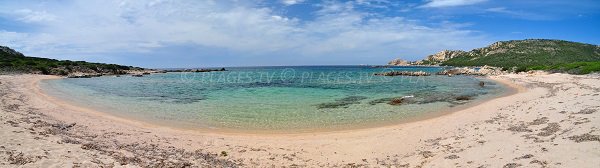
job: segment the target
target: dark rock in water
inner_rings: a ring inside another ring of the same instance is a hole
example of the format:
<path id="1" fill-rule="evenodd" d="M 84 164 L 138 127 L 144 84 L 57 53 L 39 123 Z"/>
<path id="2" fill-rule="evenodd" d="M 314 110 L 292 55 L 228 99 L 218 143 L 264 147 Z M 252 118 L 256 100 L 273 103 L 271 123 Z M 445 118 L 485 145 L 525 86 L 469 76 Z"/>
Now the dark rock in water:
<path id="1" fill-rule="evenodd" d="M 81 75 L 73 75 L 67 77 L 69 78 L 86 78 L 99 77 L 103 75 L 101 74 L 85 74 Z"/>
<path id="2" fill-rule="evenodd" d="M 163 70 L 158 73 L 176 72 L 205 72 L 222 71 L 228 71 L 224 68 L 219 68 L 221 69 L 184 69 L 168 70 Z"/>
<path id="3" fill-rule="evenodd" d="M 91 76 L 83 75 L 76 75 L 72 76 L 68 76 L 68 78 L 91 78 Z"/>
<path id="4" fill-rule="evenodd" d="M 462 95 L 455 98 L 455 99 L 459 101 L 469 100 L 473 99 L 470 97 L 472 96 Z"/>
<path id="5" fill-rule="evenodd" d="M 347 108 L 349 105 L 354 104 L 359 104 L 361 99 L 362 100 L 367 99 L 367 97 L 363 96 L 350 96 L 340 99 L 338 99 L 334 102 L 322 103 L 317 105 L 318 110 L 319 109 L 328 108 L 341 108 L 339 107 Z"/>
<path id="6" fill-rule="evenodd" d="M 202 98 L 177 98 L 172 101 L 172 103 L 183 104 L 189 104 L 201 101 L 201 100 L 205 100 Z"/>
<path id="7" fill-rule="evenodd" d="M 456 94 L 452 93 L 445 93 L 423 92 L 415 92 L 410 96 L 396 97 L 384 98 L 373 100 L 369 102 L 370 105 L 374 105 L 384 103 L 391 105 L 396 105 L 419 104 L 424 104 L 440 102 L 445 102 L 449 103 L 453 105 L 463 104 L 470 100 L 474 99 L 475 95 L 461 95 L 457 96 Z"/>
<path id="8" fill-rule="evenodd" d="M 341 99 L 335 100 L 337 101 L 350 102 L 363 100 L 368 98 L 364 96 L 349 96 Z"/>
<path id="9" fill-rule="evenodd" d="M 136 74 L 132 75 L 132 77 L 143 77 L 143 75 L 141 74 Z"/>
<path id="10" fill-rule="evenodd" d="M 424 92 L 418 92 L 414 93 L 414 99 L 415 103 L 419 104 L 423 104 L 439 102 L 447 102 L 454 101 L 453 97 L 454 97 L 452 93 L 442 93 Z"/>
<path id="11" fill-rule="evenodd" d="M 404 102 L 404 98 L 394 98 L 388 102 L 388 104 L 393 105 L 399 105 L 403 103 Z"/>
<path id="12" fill-rule="evenodd" d="M 486 82 L 480 81 L 479 84 L 480 87 L 484 87 L 485 83 Z"/>
<path id="13" fill-rule="evenodd" d="M 317 105 L 318 110 L 319 109 L 328 108 L 339 108 L 341 107 L 348 108 L 346 107 L 350 105 L 355 103 L 350 102 L 339 102 L 335 101 L 337 102 L 322 103 Z"/>
<path id="14" fill-rule="evenodd" d="M 432 74 L 422 71 L 392 71 L 390 72 L 376 73 L 373 75 L 380 76 L 429 76 Z"/>
<path id="15" fill-rule="evenodd" d="M 373 100 L 369 102 L 370 105 L 374 105 L 382 103 L 386 103 L 392 100 L 394 98 L 383 98 L 379 99 Z"/>
<path id="16" fill-rule="evenodd" d="M 410 104 L 419 103 L 419 102 L 415 100 L 413 96 L 405 96 L 401 97 L 396 97 L 384 98 L 373 100 L 369 102 L 370 105 L 374 105 L 382 103 L 386 103 L 390 105 L 395 105 Z"/>

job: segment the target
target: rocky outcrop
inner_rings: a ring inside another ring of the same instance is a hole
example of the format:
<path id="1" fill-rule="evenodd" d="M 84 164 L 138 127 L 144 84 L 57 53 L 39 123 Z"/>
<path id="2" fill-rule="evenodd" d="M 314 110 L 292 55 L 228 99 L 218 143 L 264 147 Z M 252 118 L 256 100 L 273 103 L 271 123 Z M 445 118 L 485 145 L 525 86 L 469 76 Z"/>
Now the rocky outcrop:
<path id="1" fill-rule="evenodd" d="M 402 66 L 409 65 L 409 62 L 405 60 L 401 59 L 397 58 L 399 59 L 395 59 L 389 62 L 388 65 L 398 66 Z"/>
<path id="2" fill-rule="evenodd" d="M 475 75 L 479 76 L 494 75 L 500 75 L 506 73 L 502 71 L 502 68 L 488 66 L 484 66 L 482 67 L 460 67 L 444 70 L 437 73 L 437 75 L 445 75 L 449 76 L 460 75 Z"/>
<path id="3" fill-rule="evenodd" d="M 422 71 L 392 71 L 390 72 L 376 73 L 373 75 L 380 76 L 429 76 L 432 74 Z"/>
<path id="4" fill-rule="evenodd" d="M 422 64 L 433 65 L 438 64 L 445 61 L 450 59 L 467 53 L 467 52 L 459 50 L 443 50 L 443 51 L 436 53 L 432 55 L 427 56 L 424 60 L 421 61 Z"/>
<path id="5" fill-rule="evenodd" d="M 78 74 L 73 74 L 66 76 L 69 78 L 88 78 L 97 77 L 104 76 L 101 74 L 88 74 L 80 73 Z"/>
<path id="6" fill-rule="evenodd" d="M 167 72 L 205 72 L 222 71 L 228 71 L 224 68 L 219 68 L 215 69 L 184 69 L 168 70 L 164 70 L 165 74 Z"/>

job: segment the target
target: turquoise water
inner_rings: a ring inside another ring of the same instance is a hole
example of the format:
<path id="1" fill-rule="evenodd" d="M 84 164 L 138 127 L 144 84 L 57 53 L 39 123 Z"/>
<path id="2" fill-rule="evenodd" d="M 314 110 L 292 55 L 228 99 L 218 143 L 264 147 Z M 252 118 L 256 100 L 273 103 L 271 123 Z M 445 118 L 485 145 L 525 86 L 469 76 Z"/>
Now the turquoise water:
<path id="1" fill-rule="evenodd" d="M 460 96 L 466 96 L 472 99 L 483 99 L 500 95 L 504 90 L 503 86 L 484 79 L 464 76 L 449 77 L 445 76 L 407 77 L 392 77 L 374 76 L 373 73 L 395 70 L 438 72 L 441 68 L 434 67 L 416 67 L 376 68 L 365 66 L 302 66 L 300 67 L 234 67 L 222 72 L 152 74 L 141 77 L 121 76 L 123 77 L 107 76 L 94 78 L 49 80 L 43 81 L 40 85 L 47 93 L 78 105 L 100 110 L 117 116 L 139 120 L 157 124 L 190 129 L 279 131 L 293 131 L 349 128 L 381 125 L 400 122 L 462 105 L 474 100 L 456 100 Z M 390 99 L 405 97 L 400 105 L 390 105 Z M 487 83 L 484 87 L 478 85 L 482 79 Z"/>

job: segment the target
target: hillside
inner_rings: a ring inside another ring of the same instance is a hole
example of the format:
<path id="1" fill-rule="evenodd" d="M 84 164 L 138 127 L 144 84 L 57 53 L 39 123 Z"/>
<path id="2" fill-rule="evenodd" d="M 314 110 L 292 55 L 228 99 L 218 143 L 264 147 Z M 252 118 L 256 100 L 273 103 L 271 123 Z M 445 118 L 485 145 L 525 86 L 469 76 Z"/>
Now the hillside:
<path id="1" fill-rule="evenodd" d="M 33 73 L 65 76 L 77 74 L 95 74 L 99 75 L 120 74 L 125 74 L 131 71 L 145 70 L 143 68 L 113 64 L 93 63 L 82 61 L 77 61 L 59 60 L 25 56 L 21 53 L 7 47 L 0 46 L 0 71 L 4 71 L 29 73 Z"/>
<path id="2" fill-rule="evenodd" d="M 468 52 L 459 50 L 445 50 L 428 56 L 422 60 L 411 63 L 411 65 L 438 65 L 462 67 L 467 66 L 486 66 L 501 67 L 505 70 L 521 71 L 534 70 L 546 70 L 554 72 L 563 72 L 575 74 L 584 74 L 600 71 L 600 46 L 596 45 L 560 40 L 536 39 L 500 41 L 483 48 L 474 49 Z"/>
<path id="3" fill-rule="evenodd" d="M 548 66 L 579 62 L 591 62 L 600 61 L 600 46 L 588 44 L 557 40 L 531 39 L 529 40 L 521 40 L 503 41 L 497 42 L 489 46 L 472 50 L 472 51 L 461 53 L 441 63 L 442 65 L 457 66 L 481 66 L 486 65 L 500 67 L 521 67 Z"/>

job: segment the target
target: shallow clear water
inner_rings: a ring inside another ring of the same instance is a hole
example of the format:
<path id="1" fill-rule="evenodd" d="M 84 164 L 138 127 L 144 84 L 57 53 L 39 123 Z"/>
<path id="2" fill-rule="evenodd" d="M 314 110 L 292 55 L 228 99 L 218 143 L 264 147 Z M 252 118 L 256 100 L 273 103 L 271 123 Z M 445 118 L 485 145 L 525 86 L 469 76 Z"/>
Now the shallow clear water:
<path id="1" fill-rule="evenodd" d="M 497 96 L 504 91 L 504 87 L 487 80 L 484 88 L 478 85 L 481 79 L 464 76 L 447 77 L 434 75 L 425 77 L 392 77 L 374 76 L 373 73 L 394 70 L 423 71 L 434 73 L 442 68 L 426 67 L 377 68 L 365 66 L 304 66 L 302 67 L 243 67 L 229 68 L 225 72 L 179 73 L 154 74 L 141 77 L 124 76 L 120 77 L 108 76 L 95 78 L 48 80 L 40 84 L 46 93 L 66 100 L 78 105 L 96 109 L 119 116 L 148 122 L 176 127 L 210 129 L 274 131 L 337 129 L 379 125 L 397 122 L 437 112 L 469 102 L 455 100 L 459 96 L 466 96 L 479 99 Z M 390 99 L 403 96 L 412 96 L 400 105 L 389 105 Z"/>

